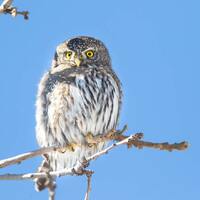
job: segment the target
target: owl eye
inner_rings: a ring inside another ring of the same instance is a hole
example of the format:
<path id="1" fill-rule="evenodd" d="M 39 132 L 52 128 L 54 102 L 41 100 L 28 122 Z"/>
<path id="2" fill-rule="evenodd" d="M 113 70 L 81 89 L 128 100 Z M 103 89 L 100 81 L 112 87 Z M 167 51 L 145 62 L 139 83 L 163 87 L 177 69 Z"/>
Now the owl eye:
<path id="1" fill-rule="evenodd" d="M 85 53 L 88 58 L 92 58 L 94 55 L 94 51 L 92 50 L 87 50 L 89 51 L 85 51 L 87 52 Z"/>
<path id="2" fill-rule="evenodd" d="M 69 61 L 70 57 L 71 59 L 72 53 L 71 51 L 67 51 L 65 54 L 65 56 Z"/>

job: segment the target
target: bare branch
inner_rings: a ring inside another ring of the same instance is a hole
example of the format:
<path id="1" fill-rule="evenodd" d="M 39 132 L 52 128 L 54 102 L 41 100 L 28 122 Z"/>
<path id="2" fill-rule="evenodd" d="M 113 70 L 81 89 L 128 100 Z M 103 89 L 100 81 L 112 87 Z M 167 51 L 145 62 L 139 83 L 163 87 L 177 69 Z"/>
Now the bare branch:
<path id="1" fill-rule="evenodd" d="M 133 146 L 138 147 L 136 148 L 143 149 L 141 148 L 146 147 L 162 150 L 172 151 L 175 150 L 184 150 L 188 148 L 188 143 L 185 141 L 178 143 L 170 144 L 166 142 L 164 143 L 157 143 L 142 141 L 130 141 L 128 144 L 128 146 L 129 148 Z"/>
<path id="2" fill-rule="evenodd" d="M 91 191 L 91 180 L 93 172 L 91 173 L 86 174 L 87 178 L 87 189 L 84 200 L 89 200 L 89 194 Z"/>
<path id="3" fill-rule="evenodd" d="M 13 0 L 4 0 L 0 6 L 0 14 L 9 14 L 13 16 L 14 17 L 18 16 L 16 15 L 22 15 L 26 21 L 27 19 L 28 21 L 29 16 L 29 12 L 27 11 L 18 11 L 18 9 L 17 8 L 12 6 Z"/>
<path id="4" fill-rule="evenodd" d="M 61 149 L 61 147 L 57 148 L 58 147 L 45 147 L 47 148 L 43 148 L 33 151 L 22 154 L 6 159 L 0 161 L 0 168 L 2 168 L 10 165 L 17 164 L 23 161 L 24 160 L 25 160 L 41 155 L 45 154 L 49 152 L 56 151 L 60 149 Z"/>
<path id="5" fill-rule="evenodd" d="M 88 134 L 86 138 L 89 145 L 94 144 L 105 141 L 113 140 L 120 141 L 117 143 L 115 143 L 102 151 L 95 154 L 95 156 L 99 154 L 101 155 L 108 152 L 111 149 L 115 146 L 118 146 L 122 144 L 126 144 L 129 148 L 134 146 L 140 149 L 144 147 L 153 148 L 162 150 L 166 150 L 170 151 L 175 150 L 184 150 L 188 147 L 188 143 L 184 141 L 185 142 L 171 144 L 167 143 L 156 143 L 144 141 L 141 140 L 143 136 L 143 134 L 142 133 L 138 133 L 134 135 L 129 136 L 125 136 L 121 134 L 126 130 L 125 126 L 122 131 L 119 131 L 113 130 L 104 135 L 91 136 L 91 134 Z M 41 155 L 55 151 L 59 151 L 62 152 L 71 149 L 73 149 L 73 145 L 78 145 L 76 144 L 70 144 L 65 147 L 50 147 L 42 148 L 37 150 L 22 154 L 6 159 L 0 161 L 0 168 L 19 163 L 25 160 Z M 90 159 L 86 161 L 94 160 L 93 159 L 89 158 L 87 158 Z"/>
<path id="6" fill-rule="evenodd" d="M 127 126 L 123 126 L 125 127 L 120 131 L 121 130 L 117 130 L 119 131 L 113 130 L 104 135 L 98 135 L 94 137 L 89 134 L 88 134 L 86 138 L 88 143 L 91 144 L 96 144 L 103 141 L 107 141 L 112 140 L 124 142 L 127 144 L 128 148 L 135 147 L 141 149 L 144 147 L 153 148 L 161 150 L 173 151 L 174 150 L 184 150 L 188 148 L 188 143 L 185 141 L 178 143 L 170 144 L 166 142 L 162 143 L 158 143 L 145 141 L 140 140 L 143 138 L 144 134 L 142 133 L 136 133 L 135 135 L 127 136 L 121 134 L 127 129 Z M 127 138 L 128 140 L 128 141 L 126 140 Z"/>
<path id="7" fill-rule="evenodd" d="M 9 174 L 0 175 L 0 180 L 23 180 L 34 179 L 42 177 L 47 177 L 47 173 L 41 172 L 39 173 L 35 173 L 19 174 L 11 174 L 7 173 Z M 49 175 L 53 177 L 57 177 L 69 175 L 74 175 L 74 172 L 72 168 L 70 169 L 60 171 L 50 172 Z"/>
<path id="8" fill-rule="evenodd" d="M 69 150 L 73 151 L 73 145 L 75 144 L 69 144 L 64 147 L 60 147 L 54 146 L 50 147 L 40 148 L 40 149 L 25 153 L 12 157 L 8 158 L 9 159 L 0 160 L 0 168 L 3 168 L 10 165 L 18 164 L 25 160 L 48 153 L 55 151 L 63 152 L 67 150 Z"/>
<path id="9" fill-rule="evenodd" d="M 129 136 L 125 136 L 121 134 L 124 132 L 125 128 L 121 131 L 117 131 L 113 130 L 102 136 L 103 135 L 92 136 L 92 138 L 90 133 L 86 138 L 89 145 L 94 144 L 105 141 L 113 140 L 120 141 L 120 144 L 126 144 L 129 148 L 133 146 L 138 148 L 140 149 L 144 147 L 154 148 L 162 150 L 166 150 L 170 151 L 175 150 L 184 150 L 188 147 L 188 143 L 184 141 L 185 142 L 171 144 L 165 143 L 157 143 L 142 141 L 143 134 L 142 133 L 138 133 L 134 135 Z M 78 145 L 76 144 L 70 144 L 65 147 L 50 147 L 42 148 L 37 150 L 22 154 L 6 159 L 0 161 L 0 168 L 19 163 L 25 160 L 41 155 L 55 151 L 59 151 L 62 152 L 67 150 L 65 149 L 73 149 L 73 145 Z M 96 154 L 103 153 L 103 155 L 105 151 L 109 151 L 112 146 L 111 146 Z M 117 145 L 118 146 L 119 144 L 114 142 L 113 146 Z"/>
<path id="10" fill-rule="evenodd" d="M 52 183 L 48 186 L 49 194 L 49 200 L 55 200 L 55 194 L 56 184 L 54 182 L 50 182 Z"/>
<path id="11" fill-rule="evenodd" d="M 140 149 L 144 147 L 156 148 L 156 149 L 172 151 L 173 150 L 184 150 L 188 147 L 188 143 L 186 142 L 176 143 L 172 144 L 164 143 L 155 143 L 143 141 L 141 141 L 143 134 L 139 133 L 139 134 L 132 135 L 128 137 L 129 136 L 122 136 L 126 138 L 118 142 L 114 143 L 103 150 L 87 158 L 82 162 L 79 162 L 74 168 L 57 171 L 50 172 L 49 175 L 53 177 L 57 177 L 69 175 L 77 175 L 77 172 L 84 175 L 83 170 L 87 165 L 90 161 L 94 160 L 103 155 L 106 154 L 113 149 L 119 146 L 123 145 L 127 145 L 129 148 L 134 146 Z M 36 156 L 51 152 L 62 148 L 54 147 L 47 147 L 49 148 L 45 148 L 34 151 L 1 161 L 0 160 L 1 166 L 5 166 L 9 166 L 8 165 L 17 163 L 23 160 Z M 45 177 L 48 175 L 45 173 L 31 173 L 27 174 L 10 174 L 0 175 L 0 180 L 16 180 L 33 179 L 41 177 Z M 116 140 L 120 138 L 116 135 L 117 131 L 112 133 L 112 137 L 116 136 Z M 101 139 L 105 141 L 105 138 Z"/>

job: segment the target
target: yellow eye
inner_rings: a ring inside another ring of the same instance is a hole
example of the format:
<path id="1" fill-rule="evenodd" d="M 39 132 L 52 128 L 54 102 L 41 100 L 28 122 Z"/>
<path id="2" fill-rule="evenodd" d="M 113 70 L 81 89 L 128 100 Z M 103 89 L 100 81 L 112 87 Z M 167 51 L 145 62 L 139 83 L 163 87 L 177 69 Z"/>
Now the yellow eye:
<path id="1" fill-rule="evenodd" d="M 72 52 L 71 51 L 67 51 L 65 54 L 66 58 L 69 59 L 71 58 L 72 54 Z"/>
<path id="2" fill-rule="evenodd" d="M 89 49 L 86 53 L 86 55 L 88 58 L 92 58 L 94 55 L 94 51 L 90 50 Z"/>

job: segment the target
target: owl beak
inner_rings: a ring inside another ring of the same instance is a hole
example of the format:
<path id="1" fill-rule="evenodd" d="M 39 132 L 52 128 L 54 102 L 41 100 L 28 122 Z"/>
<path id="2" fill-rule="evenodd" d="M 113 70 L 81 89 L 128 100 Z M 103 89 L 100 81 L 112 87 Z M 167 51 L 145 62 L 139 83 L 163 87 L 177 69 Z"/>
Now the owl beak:
<path id="1" fill-rule="evenodd" d="M 79 67 L 82 61 L 80 58 L 75 58 L 74 61 L 77 67 Z"/>

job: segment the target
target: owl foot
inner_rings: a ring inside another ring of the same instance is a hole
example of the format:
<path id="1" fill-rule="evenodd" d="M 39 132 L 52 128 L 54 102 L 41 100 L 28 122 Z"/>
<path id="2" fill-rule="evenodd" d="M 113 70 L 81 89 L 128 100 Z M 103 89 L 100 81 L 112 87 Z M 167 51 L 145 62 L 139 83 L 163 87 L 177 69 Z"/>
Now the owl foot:
<path id="1" fill-rule="evenodd" d="M 78 146 L 78 145 L 74 143 L 69 143 L 71 144 L 66 144 L 68 145 L 61 147 L 62 148 L 58 149 L 58 152 L 62 153 L 66 153 L 64 152 L 69 151 L 74 152 L 76 147 Z"/>
<path id="2" fill-rule="evenodd" d="M 88 132 L 86 136 L 86 139 L 87 145 L 89 148 L 96 147 L 98 142 L 99 141 L 95 141 L 94 139 L 94 135 L 90 132 Z"/>

